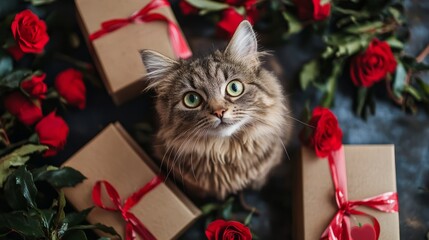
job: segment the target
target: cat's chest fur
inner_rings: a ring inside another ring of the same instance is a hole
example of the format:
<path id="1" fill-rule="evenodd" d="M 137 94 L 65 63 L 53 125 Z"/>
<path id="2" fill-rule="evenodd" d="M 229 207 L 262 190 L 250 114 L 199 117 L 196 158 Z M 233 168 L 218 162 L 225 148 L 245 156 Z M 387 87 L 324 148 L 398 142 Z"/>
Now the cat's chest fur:
<path id="1" fill-rule="evenodd" d="M 235 193 L 250 185 L 254 185 L 258 186 L 264 183 L 270 169 L 281 161 L 283 149 L 283 139 L 274 131 L 262 131 L 256 126 L 252 127 L 248 127 L 245 132 L 232 137 L 217 138 L 215 137 L 209 137 L 190 139 L 182 139 L 169 142 L 168 138 L 162 137 L 170 134 L 161 130 L 158 134 L 158 140 L 165 144 L 159 144 L 155 151 L 158 159 L 162 161 L 167 170 L 170 175 L 178 180 L 183 182 L 184 187 L 199 195 L 206 196 L 208 195 L 223 198 L 230 193 Z"/>

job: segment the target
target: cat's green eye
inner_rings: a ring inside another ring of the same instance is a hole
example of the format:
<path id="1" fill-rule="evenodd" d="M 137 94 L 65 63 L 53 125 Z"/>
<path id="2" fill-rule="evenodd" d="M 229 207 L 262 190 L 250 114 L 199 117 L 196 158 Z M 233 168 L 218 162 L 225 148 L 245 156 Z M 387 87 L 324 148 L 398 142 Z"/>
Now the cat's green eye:
<path id="1" fill-rule="evenodd" d="M 226 90 L 227 94 L 233 97 L 236 97 L 242 94 L 244 90 L 244 86 L 243 83 L 238 80 L 233 80 L 229 82 L 226 88 Z"/>
<path id="2" fill-rule="evenodd" d="M 189 108 L 195 108 L 199 106 L 201 104 L 202 100 L 201 96 L 198 93 L 194 92 L 189 92 L 185 94 L 183 100 L 184 105 Z"/>

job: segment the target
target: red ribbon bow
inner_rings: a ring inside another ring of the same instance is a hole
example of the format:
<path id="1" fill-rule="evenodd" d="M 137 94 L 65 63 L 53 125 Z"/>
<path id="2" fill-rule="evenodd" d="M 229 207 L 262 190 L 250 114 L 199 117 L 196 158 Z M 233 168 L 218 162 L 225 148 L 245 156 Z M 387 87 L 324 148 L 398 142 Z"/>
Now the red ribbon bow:
<path id="1" fill-rule="evenodd" d="M 126 223 L 125 240 L 132 240 L 136 239 L 136 233 L 140 235 L 143 239 L 148 240 L 157 240 L 149 231 L 144 225 L 134 214 L 129 211 L 133 206 L 137 204 L 144 195 L 149 192 L 163 182 L 164 178 L 160 176 L 155 176 L 151 181 L 130 196 L 125 200 L 124 204 L 122 204 L 118 193 L 114 187 L 107 181 L 103 180 L 97 181 L 93 188 L 92 194 L 92 198 L 95 205 L 105 210 L 110 211 L 120 212 L 122 216 Z M 101 188 L 103 184 L 109 197 L 114 207 L 109 207 L 103 204 L 101 197 Z"/>
<path id="2" fill-rule="evenodd" d="M 128 18 L 116 19 L 106 21 L 101 24 L 101 29 L 93 33 L 89 36 L 89 40 L 92 41 L 98 38 L 123 27 L 133 23 L 139 23 L 155 21 L 165 21 L 168 25 L 168 29 L 171 43 L 174 51 L 177 57 L 182 58 L 189 58 L 192 54 L 177 24 L 169 19 L 165 16 L 161 14 L 157 13 L 150 13 L 151 11 L 164 6 L 171 6 L 167 0 L 153 0 L 140 10 L 136 12 L 129 17 Z"/>
<path id="3" fill-rule="evenodd" d="M 343 146 L 339 150 L 332 152 L 328 158 L 330 170 L 335 189 L 335 193 L 338 210 L 331 222 L 322 235 L 320 239 L 337 240 L 351 240 L 349 216 L 352 215 L 361 215 L 369 217 L 372 220 L 376 234 L 376 239 L 378 239 L 380 234 L 380 224 L 376 218 L 368 214 L 358 210 L 356 208 L 360 206 L 366 206 L 380 211 L 389 213 L 398 212 L 399 207 L 398 204 L 398 197 L 396 192 L 389 192 L 385 193 L 358 201 L 349 201 L 347 195 L 347 183 L 344 152 Z"/>

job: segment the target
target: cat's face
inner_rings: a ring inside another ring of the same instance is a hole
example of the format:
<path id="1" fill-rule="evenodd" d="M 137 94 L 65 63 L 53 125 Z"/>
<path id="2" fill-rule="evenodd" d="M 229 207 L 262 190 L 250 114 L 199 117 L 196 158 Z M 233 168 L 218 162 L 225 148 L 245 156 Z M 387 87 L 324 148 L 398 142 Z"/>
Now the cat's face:
<path id="1" fill-rule="evenodd" d="M 224 53 L 218 51 L 205 58 L 185 61 L 174 61 L 154 52 L 148 51 L 142 51 L 143 60 L 148 71 L 149 87 L 154 88 L 158 95 L 157 102 L 157 109 L 163 124 L 176 130 L 178 134 L 185 134 L 189 137 L 208 136 L 227 137 L 245 129 L 247 125 L 263 122 L 269 108 L 279 99 L 272 98 L 280 91 L 278 84 L 273 83 L 273 79 L 267 79 L 261 71 L 258 55 L 256 39 L 249 23 L 242 23 Z"/>

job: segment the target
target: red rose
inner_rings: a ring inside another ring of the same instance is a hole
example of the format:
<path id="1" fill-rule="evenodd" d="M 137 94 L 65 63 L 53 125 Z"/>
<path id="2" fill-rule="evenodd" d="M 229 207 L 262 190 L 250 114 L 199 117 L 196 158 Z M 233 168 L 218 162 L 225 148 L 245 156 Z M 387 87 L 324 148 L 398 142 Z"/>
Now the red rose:
<path id="1" fill-rule="evenodd" d="M 198 14 L 199 10 L 199 9 L 189 3 L 185 0 L 181 0 L 179 3 L 179 6 L 183 14 L 187 15 L 194 14 Z"/>
<path id="2" fill-rule="evenodd" d="M 245 18 L 240 14 L 233 8 L 228 8 L 223 11 L 222 20 L 217 23 L 218 33 L 220 35 L 224 37 L 231 38 L 233 35 L 238 26 Z M 251 24 L 255 23 L 252 21 L 255 19 L 248 19 Z"/>
<path id="3" fill-rule="evenodd" d="M 215 220 L 209 224 L 205 232 L 206 236 L 208 240 L 251 240 L 252 236 L 250 231 L 248 227 L 239 222 L 234 221 Z"/>
<path id="4" fill-rule="evenodd" d="M 56 155 L 59 150 L 63 149 L 69 132 L 69 129 L 67 124 L 62 118 L 55 115 L 55 112 L 53 112 L 43 118 L 35 127 L 35 131 L 39 138 L 40 143 L 49 147 L 49 148 L 44 154 L 45 157 L 52 156 Z"/>
<path id="5" fill-rule="evenodd" d="M 337 150 L 341 147 L 342 143 L 342 131 L 340 127 L 337 119 L 333 113 L 327 108 L 318 107 L 313 110 L 312 117 L 309 122 L 310 125 L 315 127 L 310 138 L 310 144 L 314 149 L 317 156 L 322 158 L 326 157 L 333 151 Z"/>
<path id="6" fill-rule="evenodd" d="M 24 10 L 16 15 L 11 25 L 11 29 L 15 40 L 22 51 L 26 53 L 41 53 L 44 47 L 47 43 L 49 41 L 49 37 L 47 33 L 47 29 L 46 25 L 44 21 L 39 19 L 38 16 L 33 13 L 29 10 Z"/>
<path id="7" fill-rule="evenodd" d="M 353 82 L 356 86 L 370 87 L 375 83 L 385 78 L 388 73 L 392 73 L 395 71 L 397 63 L 389 45 L 385 42 L 383 42 L 377 39 L 373 39 L 366 50 L 366 51 L 353 57 L 351 61 L 350 72 L 351 78 Z"/>
<path id="8" fill-rule="evenodd" d="M 322 5 L 322 0 L 294 0 L 294 3 L 297 9 L 298 17 L 303 20 L 308 20 L 321 21 L 329 17 L 331 8 L 331 4 L 329 2 Z"/>
<path id="9" fill-rule="evenodd" d="M 60 95 L 67 103 L 80 109 L 84 109 L 86 105 L 86 88 L 83 82 L 82 77 L 83 79 L 82 73 L 76 70 L 70 68 L 70 69 L 65 70 L 58 74 L 55 80 L 55 87 Z"/>
<path id="10" fill-rule="evenodd" d="M 29 78 L 25 80 L 21 83 L 21 88 L 30 96 L 36 98 L 44 99 L 46 95 L 44 95 L 47 91 L 47 87 L 44 81 L 46 74 L 44 73 L 40 75 L 33 75 Z"/>
<path id="11" fill-rule="evenodd" d="M 4 100 L 4 105 L 6 110 L 17 118 L 19 121 L 28 126 L 32 125 L 41 119 L 44 116 L 40 107 L 40 103 L 37 99 L 36 102 L 39 106 L 35 106 L 37 105 L 31 101 L 25 95 L 18 91 L 16 91 L 7 95 Z"/>

